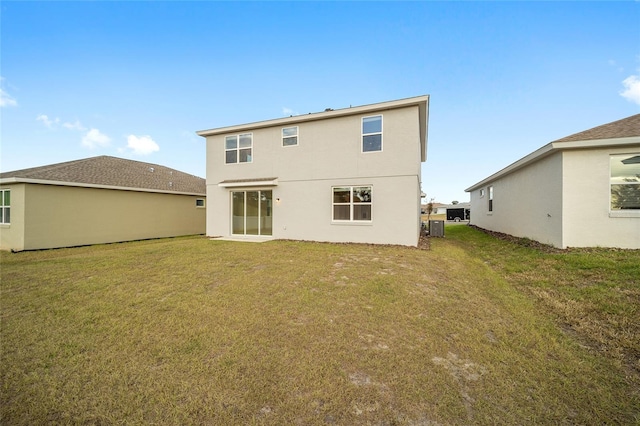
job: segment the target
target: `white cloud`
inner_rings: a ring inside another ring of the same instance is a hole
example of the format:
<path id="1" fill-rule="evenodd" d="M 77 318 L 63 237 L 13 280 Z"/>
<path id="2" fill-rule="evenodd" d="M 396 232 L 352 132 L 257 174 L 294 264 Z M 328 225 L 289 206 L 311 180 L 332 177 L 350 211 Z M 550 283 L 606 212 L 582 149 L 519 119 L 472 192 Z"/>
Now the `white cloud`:
<path id="1" fill-rule="evenodd" d="M 59 118 L 51 119 L 45 114 L 41 114 L 36 117 L 36 121 L 41 121 L 45 126 L 49 128 L 53 128 L 60 121 Z"/>
<path id="2" fill-rule="evenodd" d="M 61 121 L 58 117 L 54 118 L 49 118 L 46 114 L 41 114 L 36 117 L 36 120 L 41 122 L 50 129 L 56 129 Z M 62 123 L 62 127 L 63 127 L 69 130 L 79 131 L 83 131 L 88 130 L 77 120 L 74 122 L 66 122 Z"/>
<path id="3" fill-rule="evenodd" d="M 0 107 L 4 107 L 17 106 L 17 101 L 10 95 L 2 89 L 0 89 Z"/>
<path id="4" fill-rule="evenodd" d="M 127 148 L 131 149 L 134 154 L 143 155 L 147 155 L 160 150 L 158 145 L 150 136 L 144 135 L 143 136 L 129 135 L 127 138 Z"/>
<path id="5" fill-rule="evenodd" d="M 98 129 L 92 128 L 85 135 L 82 139 L 82 145 L 88 148 L 93 149 L 97 147 L 105 147 L 110 145 L 110 138 L 104 134 L 99 131 Z"/>
<path id="6" fill-rule="evenodd" d="M 623 97 L 632 102 L 640 105 L 640 77 L 636 75 L 632 75 L 622 81 L 622 83 L 626 90 L 621 91 L 620 94 Z"/>
<path id="7" fill-rule="evenodd" d="M 63 127 L 70 130 L 74 130 L 83 131 L 87 129 L 78 121 L 80 120 L 77 120 L 73 123 L 67 122 L 63 123 Z"/>
<path id="8" fill-rule="evenodd" d="M 282 110 L 282 114 L 286 116 L 290 116 L 299 115 L 299 113 L 287 107 L 283 107 Z"/>
<path id="9" fill-rule="evenodd" d="M 17 102 L 16 99 L 6 92 L 4 89 L 0 88 L 0 107 L 6 107 L 17 106 Z M 5 78 L 0 76 L 0 84 L 4 82 Z"/>

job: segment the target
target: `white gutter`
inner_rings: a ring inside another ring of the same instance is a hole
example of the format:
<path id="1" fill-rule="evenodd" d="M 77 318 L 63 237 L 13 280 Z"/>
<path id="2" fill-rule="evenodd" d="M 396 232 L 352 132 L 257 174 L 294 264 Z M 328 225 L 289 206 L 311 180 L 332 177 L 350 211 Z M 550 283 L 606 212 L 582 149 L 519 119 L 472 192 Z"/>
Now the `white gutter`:
<path id="1" fill-rule="evenodd" d="M 162 190 L 142 188 L 115 186 L 96 184 L 80 183 L 34 179 L 26 178 L 13 177 L 9 178 L 4 178 L 0 179 L 0 185 L 5 184 L 25 183 L 34 184 L 39 184 L 59 186 L 80 187 L 85 188 L 106 189 L 128 191 L 154 193 L 159 193 L 179 195 L 185 195 L 206 196 L 206 193 L 200 193 L 177 191 Z"/>
<path id="2" fill-rule="evenodd" d="M 424 103 L 428 103 L 429 97 L 428 95 L 421 96 L 367 105 L 331 110 L 315 113 L 310 113 L 306 115 L 300 115 L 250 123 L 217 128 L 207 130 L 197 131 L 196 134 L 203 137 L 227 133 L 242 131 L 246 129 L 254 129 L 316 120 L 320 120 L 343 116 L 353 115 L 403 107 Z"/>
<path id="3" fill-rule="evenodd" d="M 549 155 L 552 153 L 564 150 L 581 149 L 606 148 L 632 146 L 640 146 L 640 136 L 633 137 L 606 139 L 600 139 L 580 141 L 552 142 L 544 146 L 475 184 L 466 189 L 465 192 L 470 192 L 515 171 L 524 167 Z"/>
<path id="4" fill-rule="evenodd" d="M 229 181 L 223 181 L 217 184 L 218 186 L 223 188 L 244 187 L 271 186 L 278 186 L 278 180 L 276 177 L 275 179 L 265 180 L 251 180 Z"/>

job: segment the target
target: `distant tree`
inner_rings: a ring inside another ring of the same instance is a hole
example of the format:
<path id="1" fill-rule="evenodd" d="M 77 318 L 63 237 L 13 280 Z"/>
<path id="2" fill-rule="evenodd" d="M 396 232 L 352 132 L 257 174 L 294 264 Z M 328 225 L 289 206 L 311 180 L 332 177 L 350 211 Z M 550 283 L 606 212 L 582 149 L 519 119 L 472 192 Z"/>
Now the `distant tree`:
<path id="1" fill-rule="evenodd" d="M 434 198 L 431 198 L 429 202 L 426 206 L 426 212 L 428 217 L 427 220 L 429 220 L 432 213 L 434 209 L 434 202 L 433 204 Z"/>

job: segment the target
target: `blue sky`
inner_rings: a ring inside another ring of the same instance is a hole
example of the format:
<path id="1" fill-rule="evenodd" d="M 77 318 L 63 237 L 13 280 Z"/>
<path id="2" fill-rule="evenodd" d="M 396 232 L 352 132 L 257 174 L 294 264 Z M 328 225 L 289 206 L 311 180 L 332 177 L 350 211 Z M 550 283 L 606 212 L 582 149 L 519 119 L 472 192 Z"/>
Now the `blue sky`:
<path id="1" fill-rule="evenodd" d="M 469 200 L 464 189 L 552 140 L 640 112 L 640 2 L 162 2 L 1 2 L 0 55 L 1 122 L 0 169 L 6 171 L 100 155 L 110 155 L 161 164 L 205 178 L 205 142 L 194 132 L 205 129 L 385 101 L 427 94 L 431 95 L 427 162 L 423 164 L 423 192 L 440 202 Z"/>

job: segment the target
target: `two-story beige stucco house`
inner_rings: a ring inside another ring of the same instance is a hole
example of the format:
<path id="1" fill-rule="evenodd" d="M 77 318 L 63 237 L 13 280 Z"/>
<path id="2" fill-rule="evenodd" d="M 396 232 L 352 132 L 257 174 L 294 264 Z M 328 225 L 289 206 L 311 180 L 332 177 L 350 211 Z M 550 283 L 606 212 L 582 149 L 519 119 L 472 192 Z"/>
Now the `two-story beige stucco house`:
<path id="1" fill-rule="evenodd" d="M 574 247 L 611 247 L 640 249 L 640 114 L 559 139 L 546 145 L 496 173 L 466 189 L 471 195 L 472 214 L 471 223 L 482 228 L 521 237 L 525 237 L 561 248 Z"/>
<path id="2" fill-rule="evenodd" d="M 207 236 L 393 244 L 417 246 L 420 230 L 421 164 L 426 158 L 428 111 L 429 96 L 412 98 L 259 122 L 200 131 L 196 133 L 206 138 L 207 166 Z"/>
<path id="3" fill-rule="evenodd" d="M 0 178 L 0 249 L 16 251 L 76 246 L 205 233 L 205 179 L 159 165 L 107 156 L 90 158 L 1 173 Z"/>

